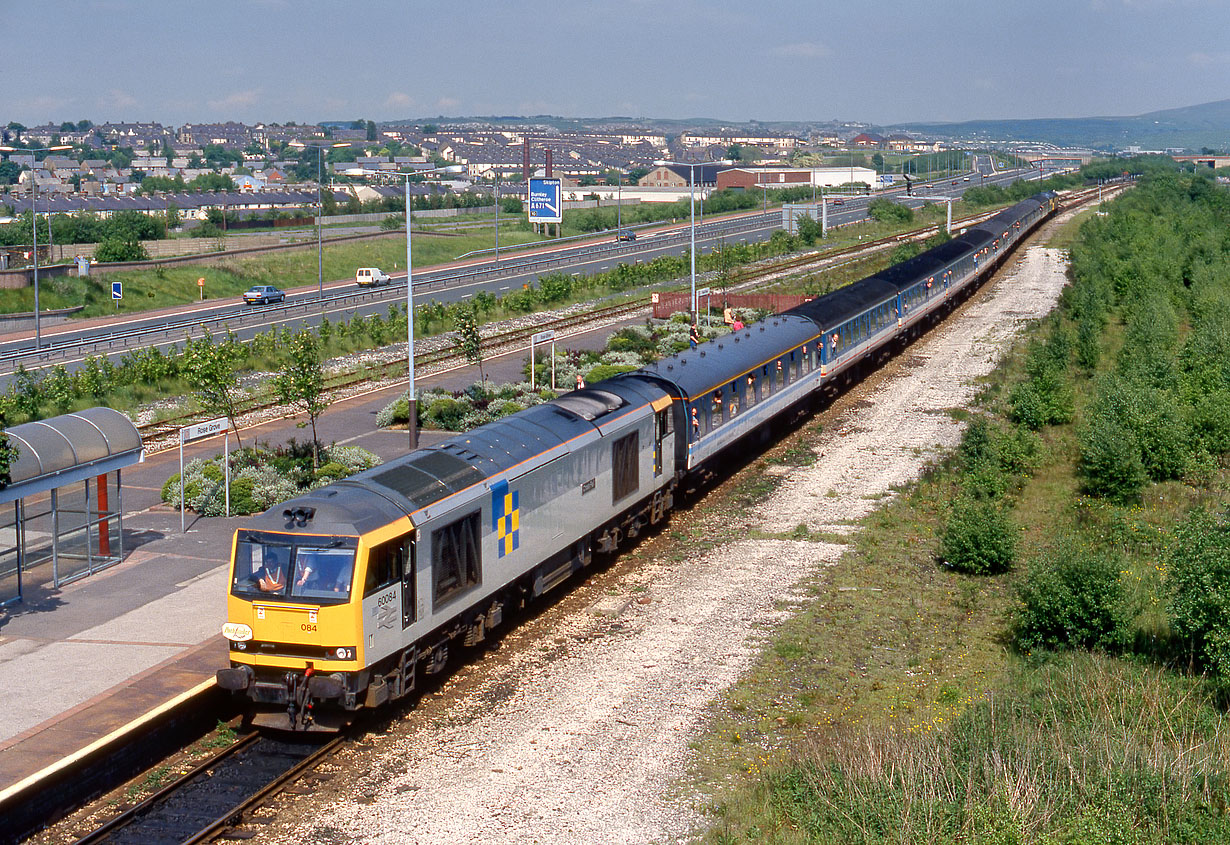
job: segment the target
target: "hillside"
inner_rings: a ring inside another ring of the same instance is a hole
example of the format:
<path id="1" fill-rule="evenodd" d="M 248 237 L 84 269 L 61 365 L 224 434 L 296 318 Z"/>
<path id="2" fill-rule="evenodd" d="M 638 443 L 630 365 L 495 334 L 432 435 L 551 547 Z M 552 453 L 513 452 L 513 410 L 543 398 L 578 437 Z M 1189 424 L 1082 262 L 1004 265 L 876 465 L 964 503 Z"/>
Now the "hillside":
<path id="1" fill-rule="evenodd" d="M 1204 147 L 1223 149 L 1230 145 L 1230 99 L 1130 116 L 968 121 L 952 123 L 907 123 L 892 128 L 926 136 L 1046 142 L 1062 146 L 1123 149 L 1134 144 L 1145 149 L 1186 148 L 1197 149 Z"/>

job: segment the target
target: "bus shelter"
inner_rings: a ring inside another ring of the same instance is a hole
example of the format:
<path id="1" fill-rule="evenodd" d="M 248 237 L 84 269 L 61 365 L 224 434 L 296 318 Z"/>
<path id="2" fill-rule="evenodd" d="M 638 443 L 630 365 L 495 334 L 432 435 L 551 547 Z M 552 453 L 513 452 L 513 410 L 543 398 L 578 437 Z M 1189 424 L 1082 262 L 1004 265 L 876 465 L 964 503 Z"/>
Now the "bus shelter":
<path id="1" fill-rule="evenodd" d="M 49 579 L 56 588 L 119 562 L 123 557 L 121 470 L 143 460 L 143 444 L 135 425 L 125 415 L 109 408 L 99 407 L 7 428 L 5 435 L 17 454 L 10 467 L 10 483 L 0 491 L 0 606 L 23 599 L 23 577 L 37 567 L 49 567 Z"/>

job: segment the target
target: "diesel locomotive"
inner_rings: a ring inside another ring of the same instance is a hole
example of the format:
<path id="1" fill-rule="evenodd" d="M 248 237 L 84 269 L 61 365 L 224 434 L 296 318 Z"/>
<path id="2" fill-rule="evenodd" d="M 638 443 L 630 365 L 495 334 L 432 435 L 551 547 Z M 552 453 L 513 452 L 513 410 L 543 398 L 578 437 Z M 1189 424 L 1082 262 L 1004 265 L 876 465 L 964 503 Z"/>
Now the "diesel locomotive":
<path id="1" fill-rule="evenodd" d="M 254 518 L 235 533 L 224 636 L 229 640 L 230 666 L 217 672 L 218 685 L 248 699 L 257 725 L 295 730 L 335 730 L 359 709 L 376 707 L 413 691 L 419 674 L 440 672 L 457 644 L 475 644 L 503 623 L 506 611 L 546 592 L 589 564 L 595 553 L 609 552 L 668 516 L 681 484 L 703 474 L 735 444 L 748 444 L 810 403 L 827 386 L 852 380 L 858 368 L 923 330 L 989 273 L 1020 239 L 1056 209 L 1056 195 L 1041 192 L 919 256 L 779 314 L 641 369 L 572 392 L 290 500 Z"/>

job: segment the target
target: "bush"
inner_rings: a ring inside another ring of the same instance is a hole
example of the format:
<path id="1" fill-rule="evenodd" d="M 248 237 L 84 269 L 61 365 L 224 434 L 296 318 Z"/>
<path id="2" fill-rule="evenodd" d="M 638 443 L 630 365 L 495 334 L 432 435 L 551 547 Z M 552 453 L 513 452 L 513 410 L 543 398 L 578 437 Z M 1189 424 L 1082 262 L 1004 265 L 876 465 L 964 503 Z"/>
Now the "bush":
<path id="1" fill-rule="evenodd" d="M 322 452 L 326 462 L 316 474 L 311 471 L 311 446 L 307 443 L 292 442 L 276 450 L 254 447 L 237 450 L 231 456 L 230 512 L 233 516 L 260 512 L 307 490 L 381 463 L 379 457 L 362 448 L 352 446 L 330 447 Z M 209 459 L 194 459 L 184 467 L 184 498 L 188 508 L 203 516 L 216 517 L 226 514 L 226 496 L 222 454 Z M 161 499 L 174 507 L 179 508 L 179 474 L 169 477 L 162 489 Z"/>
<path id="2" fill-rule="evenodd" d="M 622 365 L 600 364 L 591 368 L 585 375 L 586 382 L 591 385 L 602 381 L 620 373 L 631 372 L 639 368 L 639 365 Z"/>
<path id="3" fill-rule="evenodd" d="M 1020 603 L 1014 620 L 1013 639 L 1018 648 L 1024 651 L 1043 649 L 1097 648 L 1115 651 L 1129 643 L 1131 618 L 1125 590 L 1120 580 L 1121 561 L 1114 557 L 1082 549 L 1075 540 L 1064 539 L 1031 562 L 1027 576 L 1016 589 Z"/>
<path id="4" fill-rule="evenodd" d="M 1168 575 L 1168 611 L 1172 629 L 1180 639 L 1184 657 L 1192 668 L 1214 674 L 1224 688 L 1230 680 L 1230 527 L 1225 514 L 1218 515 L 1198 510 L 1177 528 L 1167 559 Z"/>
<path id="5" fill-rule="evenodd" d="M 994 501 L 978 501 L 963 495 L 955 504 L 944 529 L 941 544 L 941 556 L 947 565 L 958 571 L 976 575 L 987 575 L 1000 573 L 1010 569 L 1015 553 L 1015 530 L 1004 508 Z"/>
<path id="6" fill-rule="evenodd" d="M 1097 418 L 1081 433 L 1078 472 L 1085 492 L 1119 503 L 1137 501 L 1148 478 L 1141 456 L 1141 449 L 1132 430 L 1112 419 Z"/>
<path id="7" fill-rule="evenodd" d="M 108 238 L 99 244 L 94 253 L 94 257 L 100 262 L 120 262 L 141 261 L 149 259 L 148 253 L 139 241 L 135 239 Z"/>
<path id="8" fill-rule="evenodd" d="M 462 430 L 457 427 L 464 416 L 473 409 L 470 404 L 451 397 L 435 398 L 425 409 L 420 405 L 420 418 L 424 426 L 445 430 Z"/>

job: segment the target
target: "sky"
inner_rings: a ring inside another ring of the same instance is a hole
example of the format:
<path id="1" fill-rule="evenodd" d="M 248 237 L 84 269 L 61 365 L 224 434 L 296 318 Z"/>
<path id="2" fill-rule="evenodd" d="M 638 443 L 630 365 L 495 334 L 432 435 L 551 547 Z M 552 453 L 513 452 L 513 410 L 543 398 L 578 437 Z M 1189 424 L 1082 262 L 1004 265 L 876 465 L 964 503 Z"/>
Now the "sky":
<path id="1" fill-rule="evenodd" d="M 859 121 L 881 125 L 916 121 L 1128 115 L 1230 98 L 1230 3 L 1225 0 L 745 0 L 408 0 L 155 0 L 0 0 L 0 18 L 10 23 L 0 59 L 0 121 L 37 125 L 50 121 L 271 122 L 548 114 L 566 117 L 709 118 L 725 121 Z"/>

